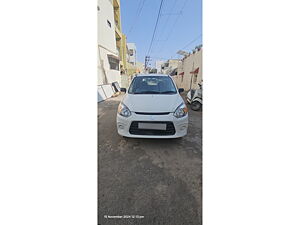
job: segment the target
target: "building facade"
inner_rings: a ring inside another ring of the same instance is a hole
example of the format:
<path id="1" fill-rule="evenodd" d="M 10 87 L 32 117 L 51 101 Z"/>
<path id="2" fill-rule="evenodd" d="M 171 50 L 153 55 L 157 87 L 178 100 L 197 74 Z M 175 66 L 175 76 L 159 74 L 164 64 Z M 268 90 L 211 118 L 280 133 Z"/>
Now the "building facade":
<path id="1" fill-rule="evenodd" d="M 177 71 L 177 75 L 173 76 L 173 78 L 178 88 L 184 88 L 187 92 L 190 88 L 194 89 L 198 88 L 198 84 L 199 82 L 202 86 L 203 79 L 202 74 L 202 47 L 199 47 L 195 49 L 194 48 L 193 52 L 183 58 L 182 61 L 181 65 L 179 65 Z"/>
<path id="2" fill-rule="evenodd" d="M 122 32 L 121 19 L 120 0 L 98 0 L 98 66 L 98 85 L 103 84 L 115 82 L 121 83 L 121 75 L 126 74 L 127 66 L 127 57 L 126 36 Z"/>
<path id="3" fill-rule="evenodd" d="M 127 43 L 127 74 L 129 78 L 129 80 L 128 87 L 133 78 L 136 74 L 144 73 L 145 72 L 143 63 L 137 61 L 137 49 L 135 43 Z"/>
<path id="4" fill-rule="evenodd" d="M 164 62 L 161 66 L 161 72 L 164 74 L 170 74 L 175 70 L 181 65 L 181 60 L 177 59 L 169 59 L 168 61 Z"/>
<path id="5" fill-rule="evenodd" d="M 121 21 L 120 0 L 98 0 L 97 11 L 98 9 L 98 38 L 97 42 L 98 58 L 97 62 L 98 66 L 97 76 L 98 92 L 98 102 L 102 101 L 108 98 L 113 96 L 118 90 L 116 87 L 128 85 L 128 79 L 125 75 L 127 70 L 127 60 L 126 37 L 122 32 L 121 25 Z M 119 84 L 115 84 L 116 81 Z"/>
<path id="6" fill-rule="evenodd" d="M 110 0 L 98 0 L 98 7 L 97 5 L 98 13 L 98 85 L 108 84 L 114 82 L 121 82 L 120 75 L 120 71 L 119 54 L 117 48 L 116 41 L 115 28 L 114 11 L 113 2 Z"/>
<path id="7" fill-rule="evenodd" d="M 137 60 L 137 51 L 135 43 L 127 43 L 128 54 L 129 58 L 128 56 L 128 62 L 135 66 L 136 66 Z"/>
<path id="8" fill-rule="evenodd" d="M 111 97 L 111 91 L 108 95 L 104 90 L 109 90 L 112 83 L 116 82 L 122 87 L 128 87 L 127 62 L 127 49 L 126 36 L 122 33 L 121 18 L 120 0 L 98 0 L 98 4 L 97 8 L 98 12 L 98 101 Z M 101 96 L 99 97 L 101 91 Z M 111 89 L 114 91 L 114 88 Z"/>
<path id="9" fill-rule="evenodd" d="M 157 73 L 162 73 L 162 65 L 166 62 L 157 60 L 155 63 L 155 68 L 157 69 Z"/>
<path id="10" fill-rule="evenodd" d="M 113 4 L 114 13 L 115 27 L 116 43 L 120 61 L 120 74 L 121 78 L 119 83 L 121 87 L 128 87 L 128 77 L 127 72 L 128 74 L 127 51 L 127 44 L 126 35 L 122 33 L 121 13 L 120 0 L 112 0 Z"/>

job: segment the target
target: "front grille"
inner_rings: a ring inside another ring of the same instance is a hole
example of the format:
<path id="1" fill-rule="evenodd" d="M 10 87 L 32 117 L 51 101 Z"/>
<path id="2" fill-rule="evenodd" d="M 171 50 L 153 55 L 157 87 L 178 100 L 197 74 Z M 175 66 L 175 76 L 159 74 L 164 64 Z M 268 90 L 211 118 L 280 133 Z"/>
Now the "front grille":
<path id="1" fill-rule="evenodd" d="M 167 115 L 171 113 L 169 112 L 151 112 L 153 113 L 149 112 L 135 112 L 136 114 L 143 115 Z"/>
<path id="2" fill-rule="evenodd" d="M 130 134 L 137 135 L 155 135 L 159 136 L 168 135 L 173 135 L 176 133 L 175 128 L 173 122 L 167 121 L 133 121 L 131 124 L 129 131 Z M 160 130 L 144 129 L 140 129 L 138 128 L 138 124 L 139 122 L 144 123 L 155 123 L 166 124 L 166 130 Z"/>

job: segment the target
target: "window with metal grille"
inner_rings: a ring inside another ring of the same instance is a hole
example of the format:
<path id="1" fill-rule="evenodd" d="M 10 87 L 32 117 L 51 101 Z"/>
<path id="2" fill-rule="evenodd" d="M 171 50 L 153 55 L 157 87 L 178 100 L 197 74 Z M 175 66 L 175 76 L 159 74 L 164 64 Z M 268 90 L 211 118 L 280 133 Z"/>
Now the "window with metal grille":
<path id="1" fill-rule="evenodd" d="M 108 60 L 110 65 L 110 69 L 115 70 L 119 70 L 119 60 L 118 59 L 114 57 L 108 56 Z"/>

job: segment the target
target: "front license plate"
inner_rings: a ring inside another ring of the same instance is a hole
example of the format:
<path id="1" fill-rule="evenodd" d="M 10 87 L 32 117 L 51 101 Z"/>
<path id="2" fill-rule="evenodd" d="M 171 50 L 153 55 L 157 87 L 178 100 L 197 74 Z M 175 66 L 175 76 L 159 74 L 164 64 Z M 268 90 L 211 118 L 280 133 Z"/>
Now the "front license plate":
<path id="1" fill-rule="evenodd" d="M 141 129 L 145 129 L 160 130 L 166 130 L 166 124 L 152 123 L 138 123 L 138 128 Z"/>

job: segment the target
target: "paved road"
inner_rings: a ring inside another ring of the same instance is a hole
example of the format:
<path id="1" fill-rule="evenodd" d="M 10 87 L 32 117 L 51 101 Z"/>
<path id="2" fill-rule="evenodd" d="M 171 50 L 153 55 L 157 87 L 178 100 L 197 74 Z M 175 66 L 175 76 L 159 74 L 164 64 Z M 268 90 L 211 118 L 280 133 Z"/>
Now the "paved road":
<path id="1" fill-rule="evenodd" d="M 98 104 L 98 160 L 99 164 L 98 169 L 98 208 L 99 224 L 104 225 L 185 225 L 201 225 L 202 217 L 202 132 L 202 113 L 189 110 L 189 126 L 188 135 L 181 139 L 159 140 L 161 139 L 130 139 L 121 137 L 117 133 L 115 120 L 117 107 L 123 96 L 119 96 L 105 101 Z M 123 216 L 125 215 L 138 215 L 140 218 L 111 218 L 117 216 Z M 106 214 L 109 218 L 104 218 Z"/>

